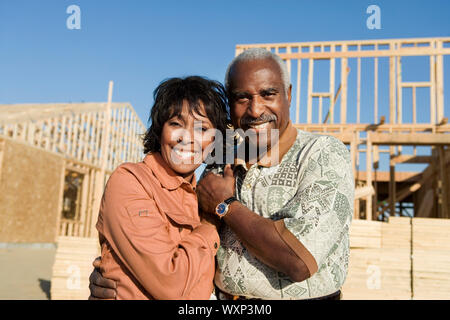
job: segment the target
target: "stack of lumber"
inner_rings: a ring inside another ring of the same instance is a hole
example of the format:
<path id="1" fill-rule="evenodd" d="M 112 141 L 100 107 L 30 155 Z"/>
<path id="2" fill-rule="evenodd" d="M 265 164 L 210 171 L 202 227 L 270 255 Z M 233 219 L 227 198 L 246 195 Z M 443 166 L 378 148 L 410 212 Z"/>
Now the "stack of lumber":
<path id="1" fill-rule="evenodd" d="M 450 299 L 450 220 L 446 219 L 414 218 L 412 227 L 413 231 L 413 294 L 413 299 Z"/>
<path id="2" fill-rule="evenodd" d="M 402 218 L 392 217 L 388 223 L 375 221 L 353 220 L 350 230 L 350 256 L 348 276 L 342 290 L 344 299 L 411 299 L 411 218 Z"/>
<path id="3" fill-rule="evenodd" d="M 450 220 L 443 219 L 391 217 L 388 223 L 384 222 L 360 220 L 353 220 L 350 230 L 350 257 L 348 275 L 342 290 L 344 299 L 450 299 Z M 93 269 L 92 261 L 101 254 L 97 238 L 66 237 L 58 237 L 58 244 L 51 283 L 51 299 L 87 299 L 89 295 L 89 276 Z"/>
<path id="4" fill-rule="evenodd" d="M 90 238 L 72 237 L 60 236 L 57 241 L 57 248 L 52 272 L 51 287 L 51 300 L 86 300 L 89 296 L 89 276 L 93 269 L 92 263 L 95 258 L 100 255 L 100 250 L 97 238 Z"/>

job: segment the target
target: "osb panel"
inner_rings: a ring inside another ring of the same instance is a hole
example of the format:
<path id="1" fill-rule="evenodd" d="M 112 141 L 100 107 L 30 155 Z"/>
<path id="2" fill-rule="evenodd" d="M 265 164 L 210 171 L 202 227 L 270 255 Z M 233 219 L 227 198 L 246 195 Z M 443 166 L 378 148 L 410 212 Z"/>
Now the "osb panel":
<path id="1" fill-rule="evenodd" d="M 59 200 L 63 159 L 42 150 L 12 141 L 5 141 L 2 167 L 0 179 L 0 242 L 55 242 Z"/>

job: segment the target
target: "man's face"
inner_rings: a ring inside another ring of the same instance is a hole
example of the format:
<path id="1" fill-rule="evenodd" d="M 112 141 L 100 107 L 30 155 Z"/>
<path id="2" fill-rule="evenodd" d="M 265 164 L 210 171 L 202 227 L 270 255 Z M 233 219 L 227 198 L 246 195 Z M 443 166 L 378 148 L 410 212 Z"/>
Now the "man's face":
<path id="1" fill-rule="evenodd" d="M 279 129 L 279 136 L 284 132 L 289 121 L 289 108 L 291 100 L 291 85 L 286 91 L 282 78 L 279 65 L 271 58 L 245 61 L 240 61 L 233 66 L 230 73 L 230 81 L 229 94 L 231 110 L 231 117 L 234 127 L 244 130 L 253 130 L 257 135 L 257 144 L 266 143 L 270 149 L 270 133 L 272 129 Z M 267 139 L 261 138 L 265 132 L 269 133 Z"/>

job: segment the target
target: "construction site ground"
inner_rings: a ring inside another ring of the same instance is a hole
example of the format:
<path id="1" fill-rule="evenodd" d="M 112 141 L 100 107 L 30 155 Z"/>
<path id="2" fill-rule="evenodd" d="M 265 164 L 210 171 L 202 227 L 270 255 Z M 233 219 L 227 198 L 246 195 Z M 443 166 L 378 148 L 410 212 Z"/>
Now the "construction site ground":
<path id="1" fill-rule="evenodd" d="M 11 246 L 0 246 L 0 264 L 1 268 L 0 277 L 0 300 L 46 300 L 50 299 L 50 282 L 56 249 L 54 246 L 42 246 L 29 244 L 31 245 Z"/>

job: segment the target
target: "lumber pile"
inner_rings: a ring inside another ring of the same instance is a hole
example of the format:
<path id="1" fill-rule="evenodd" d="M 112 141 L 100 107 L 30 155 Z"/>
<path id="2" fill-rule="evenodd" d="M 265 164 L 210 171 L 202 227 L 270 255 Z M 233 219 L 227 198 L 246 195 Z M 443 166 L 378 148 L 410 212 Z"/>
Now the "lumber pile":
<path id="1" fill-rule="evenodd" d="M 361 220 L 353 220 L 350 230 L 350 256 L 348 276 L 342 289 L 344 299 L 362 299 L 366 300 L 397 299 L 450 299 L 450 220 L 446 219 L 391 217 L 388 223 L 375 221 Z M 89 295 L 88 278 L 93 269 L 92 264 L 93 259 L 101 254 L 97 238 L 65 237 L 58 237 L 58 244 L 51 282 L 51 298 L 60 300 L 65 299 L 87 299 Z"/>
<path id="2" fill-rule="evenodd" d="M 414 218 L 412 222 L 413 234 L 412 245 L 413 243 L 413 299 L 450 299 L 450 220 L 446 219 Z"/>
<path id="3" fill-rule="evenodd" d="M 60 236 L 57 241 L 57 248 L 52 272 L 51 287 L 51 300 L 86 300 L 89 296 L 89 276 L 93 269 L 92 263 L 95 258 L 100 255 L 100 249 L 97 238 L 88 238 Z"/>
<path id="4" fill-rule="evenodd" d="M 344 299 L 411 299 L 411 226 L 409 218 L 396 218 L 390 218 L 389 223 L 375 221 L 353 220 L 350 232 L 350 256 L 348 276 L 342 290 Z"/>

